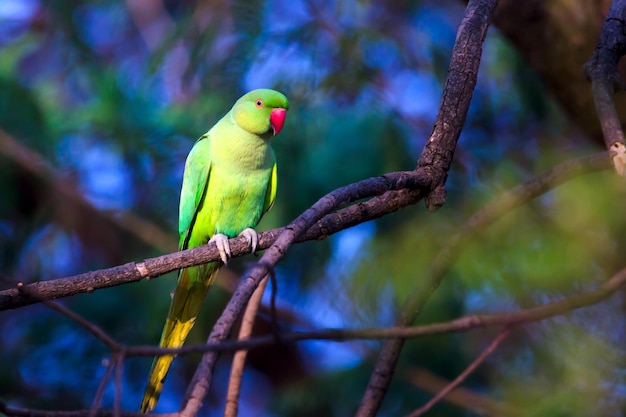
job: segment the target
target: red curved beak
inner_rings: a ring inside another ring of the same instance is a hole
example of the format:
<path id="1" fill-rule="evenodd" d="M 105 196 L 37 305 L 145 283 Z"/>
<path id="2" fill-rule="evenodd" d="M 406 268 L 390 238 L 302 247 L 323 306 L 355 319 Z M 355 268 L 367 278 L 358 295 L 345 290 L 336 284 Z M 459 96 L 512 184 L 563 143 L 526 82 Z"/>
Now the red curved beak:
<path id="1" fill-rule="evenodd" d="M 285 121 L 286 115 L 286 109 L 282 108 L 275 108 L 271 111 L 270 118 L 270 124 L 273 131 L 274 136 L 278 134 L 282 129 Z"/>

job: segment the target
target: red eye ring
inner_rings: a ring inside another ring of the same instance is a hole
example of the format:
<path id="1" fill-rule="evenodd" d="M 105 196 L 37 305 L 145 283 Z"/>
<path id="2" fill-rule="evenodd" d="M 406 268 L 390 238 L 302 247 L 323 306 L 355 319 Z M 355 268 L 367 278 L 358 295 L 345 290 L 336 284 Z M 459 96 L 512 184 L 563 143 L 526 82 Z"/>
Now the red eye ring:
<path id="1" fill-rule="evenodd" d="M 257 99 L 255 102 L 255 106 L 258 108 L 263 108 L 264 106 L 263 100 L 261 99 Z"/>

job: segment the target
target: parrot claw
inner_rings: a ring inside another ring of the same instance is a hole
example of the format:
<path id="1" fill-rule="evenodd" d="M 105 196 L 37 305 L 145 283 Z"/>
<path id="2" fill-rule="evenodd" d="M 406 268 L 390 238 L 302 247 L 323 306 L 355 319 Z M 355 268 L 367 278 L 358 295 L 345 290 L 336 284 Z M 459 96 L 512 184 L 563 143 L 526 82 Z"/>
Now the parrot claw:
<path id="1" fill-rule="evenodd" d="M 254 229 L 250 228 L 246 228 L 238 235 L 245 237 L 247 241 L 251 248 L 251 254 L 255 254 L 258 243 L 258 235 L 256 231 Z"/>
<path id="2" fill-rule="evenodd" d="M 227 236 L 223 234 L 219 233 L 214 235 L 209 241 L 208 243 L 214 242 L 219 252 L 222 262 L 226 265 L 231 256 L 231 252 Z M 254 229 L 250 228 L 245 228 L 238 236 L 246 237 L 245 238 L 251 248 L 253 254 L 255 254 L 258 243 L 258 234 Z"/>
<path id="3" fill-rule="evenodd" d="M 228 241 L 228 237 L 225 235 L 220 233 L 214 235 L 209 241 L 208 243 L 214 242 L 219 252 L 221 260 L 225 265 L 228 263 L 228 259 L 231 257 L 231 253 L 230 248 Z"/>

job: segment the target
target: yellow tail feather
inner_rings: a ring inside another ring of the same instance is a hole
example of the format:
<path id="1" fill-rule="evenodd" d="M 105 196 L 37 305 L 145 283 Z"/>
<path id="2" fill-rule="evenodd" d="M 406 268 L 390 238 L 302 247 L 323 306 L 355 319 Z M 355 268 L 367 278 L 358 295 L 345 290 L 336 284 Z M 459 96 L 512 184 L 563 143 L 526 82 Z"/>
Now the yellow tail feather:
<path id="1" fill-rule="evenodd" d="M 194 324 L 207 292 L 219 269 L 217 263 L 184 269 L 180 272 L 178 284 L 174 294 L 159 346 L 163 348 L 176 348 L 181 347 Z M 140 412 L 147 413 L 155 408 L 163 388 L 165 378 L 175 355 L 165 355 L 154 358 L 145 391 L 140 408 Z"/>

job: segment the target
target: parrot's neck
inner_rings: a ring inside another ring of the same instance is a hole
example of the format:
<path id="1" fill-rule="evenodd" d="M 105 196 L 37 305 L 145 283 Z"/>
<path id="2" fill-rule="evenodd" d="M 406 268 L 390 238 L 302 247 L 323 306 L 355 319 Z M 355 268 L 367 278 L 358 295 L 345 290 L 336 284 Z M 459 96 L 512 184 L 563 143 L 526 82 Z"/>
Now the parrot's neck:
<path id="1" fill-rule="evenodd" d="M 211 155 L 215 163 L 229 165 L 236 165 L 238 169 L 255 170 L 265 170 L 271 168 L 275 161 L 274 153 L 270 145 L 270 139 L 271 135 L 258 135 L 248 132 L 234 123 L 231 118 L 227 132 L 210 132 L 211 142 Z"/>

